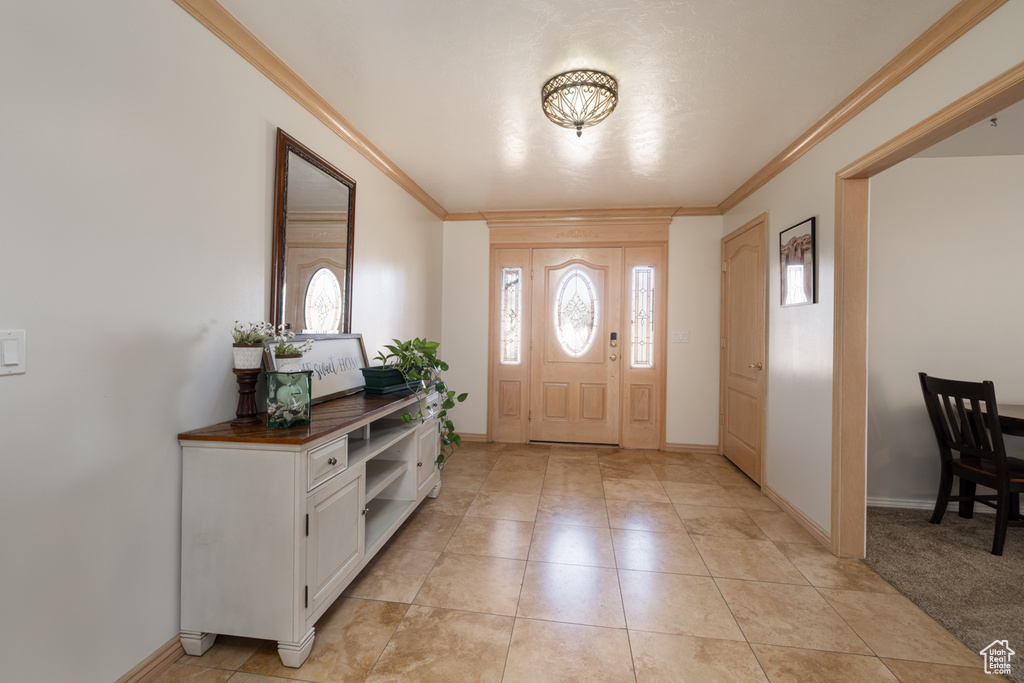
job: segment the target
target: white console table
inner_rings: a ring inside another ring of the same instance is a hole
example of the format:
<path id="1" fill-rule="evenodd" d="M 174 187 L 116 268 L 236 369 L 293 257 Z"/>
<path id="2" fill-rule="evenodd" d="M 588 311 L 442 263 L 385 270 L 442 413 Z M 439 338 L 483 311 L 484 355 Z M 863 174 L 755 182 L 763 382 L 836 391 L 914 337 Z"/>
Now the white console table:
<path id="1" fill-rule="evenodd" d="M 269 429 L 262 425 L 239 427 L 227 422 L 177 435 L 183 450 L 181 619 L 181 642 L 187 654 L 202 655 L 220 634 L 276 640 L 283 664 L 298 668 L 309 655 L 314 639 L 314 624 L 426 496 L 441 485 L 435 462 L 440 446 L 436 393 L 427 398 L 426 422 L 417 420 L 417 398 L 407 393 L 378 396 L 361 393 L 313 406 L 311 425 L 287 429 Z M 406 411 L 414 415 L 411 424 L 400 420 Z"/>

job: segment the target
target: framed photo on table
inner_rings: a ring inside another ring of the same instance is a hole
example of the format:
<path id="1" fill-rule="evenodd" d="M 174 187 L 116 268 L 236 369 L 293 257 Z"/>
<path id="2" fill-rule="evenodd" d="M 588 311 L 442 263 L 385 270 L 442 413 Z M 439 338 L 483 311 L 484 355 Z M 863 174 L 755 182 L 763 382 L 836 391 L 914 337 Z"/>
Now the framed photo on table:
<path id="1" fill-rule="evenodd" d="M 785 307 L 816 303 L 816 294 L 815 218 L 812 217 L 780 233 L 780 264 L 781 280 L 780 284 L 781 306 Z"/>
<path id="2" fill-rule="evenodd" d="M 368 362 L 361 334 L 337 334 L 327 335 L 305 334 L 296 336 L 290 341 L 297 346 L 307 340 L 313 340 L 312 348 L 299 359 L 277 359 L 273 351 L 275 342 L 265 342 L 265 363 L 268 371 L 312 370 L 312 400 L 314 404 L 354 393 L 363 389 L 366 384 L 360 369 L 367 366 Z"/>

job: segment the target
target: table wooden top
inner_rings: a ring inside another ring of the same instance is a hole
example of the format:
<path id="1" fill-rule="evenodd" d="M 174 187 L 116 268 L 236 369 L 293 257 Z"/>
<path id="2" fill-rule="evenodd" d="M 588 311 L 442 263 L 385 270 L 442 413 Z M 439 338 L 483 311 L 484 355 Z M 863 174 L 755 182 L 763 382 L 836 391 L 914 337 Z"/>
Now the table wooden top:
<path id="1" fill-rule="evenodd" d="M 1000 418 L 1007 418 L 1024 422 L 1024 405 L 1003 404 L 1001 403 L 997 405 Z"/>
<path id="2" fill-rule="evenodd" d="M 230 421 L 178 434 L 179 441 L 205 441 L 299 445 L 307 443 L 336 432 L 344 433 L 361 422 L 365 423 L 399 409 L 405 404 L 412 405 L 416 400 L 412 391 L 405 390 L 382 395 L 368 394 L 362 391 L 352 395 L 312 405 L 311 424 L 284 429 L 267 427 L 266 413 L 260 413 L 263 422 L 253 425 L 233 425 Z"/>

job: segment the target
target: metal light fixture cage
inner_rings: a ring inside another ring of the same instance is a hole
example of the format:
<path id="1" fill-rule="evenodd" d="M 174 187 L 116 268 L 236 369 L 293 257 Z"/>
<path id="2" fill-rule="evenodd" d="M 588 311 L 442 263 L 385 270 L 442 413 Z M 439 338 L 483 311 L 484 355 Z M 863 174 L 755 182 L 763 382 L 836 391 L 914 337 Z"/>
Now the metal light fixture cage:
<path id="1" fill-rule="evenodd" d="M 582 135 L 582 129 L 595 125 L 609 116 L 617 105 L 617 84 L 616 79 L 604 72 L 589 70 L 574 70 L 557 75 L 548 80 L 542 88 L 542 104 L 544 112 L 551 121 L 562 127 L 576 129 L 578 137 Z"/>

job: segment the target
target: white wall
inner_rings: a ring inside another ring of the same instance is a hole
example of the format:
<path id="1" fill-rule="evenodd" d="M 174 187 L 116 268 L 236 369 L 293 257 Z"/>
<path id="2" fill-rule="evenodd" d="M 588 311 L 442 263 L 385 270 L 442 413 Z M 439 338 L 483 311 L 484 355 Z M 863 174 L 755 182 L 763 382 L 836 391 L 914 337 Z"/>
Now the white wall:
<path id="1" fill-rule="evenodd" d="M 670 226 L 669 251 L 668 338 L 666 421 L 666 442 L 670 444 L 705 445 L 718 446 L 719 391 L 721 259 L 722 217 L 675 217 Z M 673 343 L 673 332 L 689 332 L 689 343 Z"/>
<path id="2" fill-rule="evenodd" d="M 0 13 L 0 110 L 3 162 L 0 166 L 0 328 L 27 329 L 27 375 L 0 377 L 0 648 L 5 680 L 111 682 L 176 635 L 179 629 L 180 451 L 175 434 L 232 417 L 237 399 L 229 335 L 234 319 L 261 320 L 267 315 L 275 133 L 278 125 L 357 179 L 353 328 L 366 334 L 369 348 L 394 336 L 439 336 L 441 223 L 172 2 L 108 1 L 99 3 L 5 3 Z"/>
<path id="3" fill-rule="evenodd" d="M 667 442 L 681 444 L 718 445 L 719 323 L 721 217 L 675 217 L 670 225 L 669 246 L 668 323 L 670 340 L 672 331 L 689 331 L 690 343 L 668 344 Z M 489 244 L 486 222 L 446 222 L 444 240 L 443 357 L 453 365 L 450 377 L 452 388 L 470 393 L 470 399 L 453 413 L 459 432 L 486 434 Z"/>
<path id="4" fill-rule="evenodd" d="M 1019 228 L 1024 210 L 1024 156 L 910 159 L 871 179 L 869 306 L 869 374 L 867 495 L 871 504 L 932 507 L 935 500 L 939 475 L 937 447 L 923 402 L 917 373 L 975 381 L 994 380 L 999 402 L 1024 404 L 1024 372 L 1020 372 L 1024 317 L 1013 314 L 1012 298 L 1024 290 L 1024 271 L 1019 263 L 1024 250 L 1024 232 Z M 1007 437 L 1007 447 L 1022 450 L 1022 440 Z"/>
<path id="5" fill-rule="evenodd" d="M 769 211 L 770 230 L 769 245 L 776 245 L 779 232 L 804 219 L 816 215 L 818 228 L 819 304 L 782 310 L 778 305 L 778 259 L 769 258 L 769 358 L 766 483 L 827 531 L 830 527 L 832 346 L 833 338 L 835 172 L 977 87 L 1024 60 L 1024 45 L 1019 38 L 1019 27 L 1024 24 L 1024 0 L 1011 0 L 819 145 L 725 215 L 723 233 L 727 233 L 764 211 Z"/>
<path id="6" fill-rule="evenodd" d="M 464 222 L 448 222 L 444 224 L 443 252 L 442 344 L 438 351 L 451 367 L 445 379 L 451 390 L 469 393 L 467 400 L 449 412 L 458 433 L 487 435 L 487 365 L 489 313 L 489 235 L 486 221 L 469 221 Z"/>

